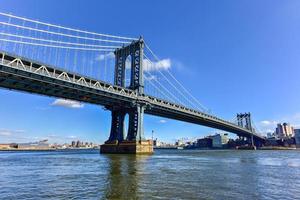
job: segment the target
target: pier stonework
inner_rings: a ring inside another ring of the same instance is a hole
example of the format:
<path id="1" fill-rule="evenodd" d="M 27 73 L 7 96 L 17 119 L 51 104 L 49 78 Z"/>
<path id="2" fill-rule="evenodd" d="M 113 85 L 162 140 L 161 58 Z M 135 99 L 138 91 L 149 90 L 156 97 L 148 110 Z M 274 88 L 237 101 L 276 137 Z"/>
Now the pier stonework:
<path id="1" fill-rule="evenodd" d="M 112 115 L 111 129 L 109 138 L 100 148 L 100 153 L 117 153 L 140 154 L 149 154 L 153 153 L 153 144 L 151 140 L 146 140 L 144 136 L 144 127 L 143 123 L 145 104 L 142 102 L 135 101 L 129 105 L 115 105 L 106 108 L 111 111 Z M 131 73 L 129 89 L 134 90 L 137 95 L 142 95 L 144 92 L 143 65 L 143 53 L 144 43 L 142 39 L 133 42 L 129 45 L 116 50 L 115 53 L 116 60 L 115 64 L 115 68 L 114 83 L 116 86 L 125 87 L 125 79 L 126 61 L 127 57 L 131 56 L 131 61 L 130 65 Z M 124 126 L 126 113 L 129 117 L 129 122 L 128 130 L 126 136 Z"/>

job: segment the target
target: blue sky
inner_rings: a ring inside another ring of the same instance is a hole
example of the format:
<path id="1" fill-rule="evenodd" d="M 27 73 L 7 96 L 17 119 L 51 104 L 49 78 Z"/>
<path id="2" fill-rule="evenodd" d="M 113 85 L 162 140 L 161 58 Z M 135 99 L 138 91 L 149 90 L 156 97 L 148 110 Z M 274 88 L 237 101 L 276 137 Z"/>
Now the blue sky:
<path id="1" fill-rule="evenodd" d="M 296 126 L 300 125 L 300 106 L 299 102 L 300 94 L 300 22 L 300 1 L 294 0 L 283 1 L 279 0 L 229 0 L 225 1 L 213 0 L 194 1 L 190 0 L 180 1 L 161 1 L 157 0 L 147 1 L 105 1 L 61 0 L 56 3 L 52 0 L 2 0 L 0 11 L 55 24 L 103 33 L 136 37 L 142 35 L 155 52 L 161 58 L 170 59 L 173 64 L 171 70 L 178 80 L 203 104 L 212 110 L 214 114 L 229 120 L 234 118 L 237 112 L 251 112 L 258 128 L 264 131 L 274 128 L 276 123 L 286 121 Z M 85 104 L 78 108 L 71 108 L 60 106 L 53 106 L 54 98 L 5 90 L 1 88 L 0 93 L 0 142 L 22 141 L 30 141 L 47 138 L 51 141 L 66 142 L 76 139 L 101 143 L 108 137 L 110 126 L 110 113 L 99 106 Z M 167 141 L 172 141 L 176 138 L 187 137 L 200 137 L 216 131 L 215 130 L 196 125 L 150 116 L 146 116 L 145 121 L 145 132 L 147 137 L 151 137 L 151 130 L 155 131 L 154 137 Z"/>

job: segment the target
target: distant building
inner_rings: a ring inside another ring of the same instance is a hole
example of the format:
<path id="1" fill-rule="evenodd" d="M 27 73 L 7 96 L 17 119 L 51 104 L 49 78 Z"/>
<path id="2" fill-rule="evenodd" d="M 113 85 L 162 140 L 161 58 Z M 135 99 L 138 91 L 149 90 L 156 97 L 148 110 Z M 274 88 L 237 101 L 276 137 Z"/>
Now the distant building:
<path id="1" fill-rule="evenodd" d="M 299 148 L 300 148 L 300 129 L 295 129 L 294 131 L 295 137 L 296 147 Z"/>
<path id="2" fill-rule="evenodd" d="M 47 142 L 47 140 L 43 140 L 43 141 L 36 142 L 22 143 L 21 143 L 17 145 L 18 149 L 29 149 L 27 150 L 34 149 L 49 149 L 50 147 L 50 146 Z"/>
<path id="3" fill-rule="evenodd" d="M 11 144 L 0 144 L 0 149 L 8 149 L 12 148 Z"/>
<path id="4" fill-rule="evenodd" d="M 197 140 L 197 142 L 196 147 L 199 148 L 211 148 L 212 146 L 212 138 L 208 137 L 204 138 L 202 138 Z"/>
<path id="5" fill-rule="evenodd" d="M 175 142 L 176 147 L 177 146 L 184 146 L 185 145 L 185 141 L 184 143 L 183 139 L 181 139 Z"/>
<path id="6" fill-rule="evenodd" d="M 72 147 L 76 147 L 76 141 L 72 141 L 71 145 Z"/>
<path id="7" fill-rule="evenodd" d="M 79 140 L 76 142 L 76 146 L 77 148 L 82 146 L 81 142 Z"/>
<path id="8" fill-rule="evenodd" d="M 279 146 L 282 142 L 282 140 L 280 140 L 274 137 L 270 137 L 269 139 L 268 137 L 265 143 L 265 146 Z"/>
<path id="9" fill-rule="evenodd" d="M 284 124 L 279 123 L 278 125 L 277 123 L 277 127 L 275 132 L 277 137 L 282 139 L 283 138 L 289 138 L 294 136 L 294 128 L 288 123 L 282 123 Z"/>
<path id="10" fill-rule="evenodd" d="M 271 132 L 267 133 L 267 138 L 273 138 L 274 137 L 274 133 L 269 133 Z"/>
<path id="11" fill-rule="evenodd" d="M 157 138 L 154 140 L 153 141 L 153 145 L 154 147 L 158 147 L 161 146 L 160 140 L 159 142 Z"/>
<path id="12" fill-rule="evenodd" d="M 212 139 L 212 147 L 217 148 L 221 148 L 228 143 L 229 140 L 228 135 L 227 133 L 220 133 L 222 134 L 217 134 L 209 137 Z"/>

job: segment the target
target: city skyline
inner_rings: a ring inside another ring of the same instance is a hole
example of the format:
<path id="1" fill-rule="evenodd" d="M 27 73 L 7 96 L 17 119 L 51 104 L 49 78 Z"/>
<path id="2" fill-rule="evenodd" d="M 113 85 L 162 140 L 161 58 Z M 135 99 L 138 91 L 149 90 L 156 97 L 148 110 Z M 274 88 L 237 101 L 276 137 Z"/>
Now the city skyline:
<path id="1" fill-rule="evenodd" d="M 175 16 L 186 4 L 180 5 L 166 16 L 164 12 L 169 2 L 154 2 L 155 8 L 160 7 L 155 14 L 148 11 L 142 18 L 147 22 L 137 27 L 129 22 L 128 26 L 118 23 L 118 19 L 110 18 L 110 22 L 98 21 L 94 18 L 105 18 L 105 7 L 110 7 L 117 2 L 113 2 L 102 5 L 101 12 L 94 13 L 84 9 L 80 17 L 76 15 L 76 9 L 82 8 L 80 1 L 74 3 L 74 12 L 69 11 L 67 17 L 59 17 L 65 15 L 64 8 L 68 5 L 68 1 L 63 2 L 60 6 L 50 5 L 52 1 L 45 1 L 42 5 L 37 1 L 19 2 L 17 7 L 12 6 L 16 1 L 4 1 L 4 7 L 11 9 L 0 11 L 15 13 L 31 18 L 72 27 L 101 32 L 116 32 L 123 35 L 134 36 L 143 35 L 160 57 L 167 60 L 172 71 L 179 79 L 205 106 L 210 108 L 214 114 L 230 120 L 239 112 L 251 112 L 259 129 L 268 132 L 280 122 L 288 122 L 296 128 L 300 125 L 300 108 L 296 101 L 300 95 L 289 91 L 299 91 L 299 81 L 297 77 L 299 61 L 297 57 L 299 41 L 296 36 L 299 31 L 294 24 L 300 16 L 293 7 L 299 8 L 300 4 L 295 1 L 292 5 L 285 4 L 286 8 L 279 10 L 283 4 L 276 0 L 268 11 L 263 7 L 249 6 L 245 3 L 226 4 L 226 9 L 222 10 L 222 4 L 204 3 L 197 3 L 193 12 L 183 14 L 181 18 Z M 99 143 L 104 142 L 109 134 L 110 124 L 110 113 L 105 111 L 99 106 L 16 92 L 0 89 L 2 103 L 0 108 L 3 113 L 0 117 L 0 140 L 5 142 L 11 140 L 45 139 L 72 140 L 76 139 L 87 140 Z M 168 141 L 187 136 L 194 137 L 216 131 L 205 127 L 157 117 L 145 116 L 145 133 L 147 138 L 151 138 L 151 131 Z M 204 11 L 211 8 L 215 12 L 220 12 L 220 16 L 215 16 L 209 13 L 195 11 Z M 152 19 L 162 18 L 158 25 L 152 23 Z M 125 9 L 129 9 L 128 5 L 118 2 Z M 33 12 L 28 12 L 30 6 L 34 6 Z M 211 25 L 205 24 L 205 20 L 211 20 Z M 186 21 L 190 30 L 184 30 Z M 231 44 L 235 47 L 228 51 L 226 50 Z M 179 40 L 175 43 L 180 48 L 174 48 L 174 40 Z M 147 23 L 157 28 L 153 30 Z M 111 26 L 117 22 L 119 27 Z M 276 24 L 272 19 L 277 16 Z M 96 8 L 97 1 L 92 1 Z M 54 15 L 51 10 L 58 10 Z M 247 12 L 248 16 L 244 16 L 243 12 Z M 143 3 L 147 6 L 152 7 L 147 3 Z M 183 29 L 178 31 L 177 26 Z M 177 21 L 171 20 L 172 16 Z M 294 36 L 288 33 L 293 32 Z"/>

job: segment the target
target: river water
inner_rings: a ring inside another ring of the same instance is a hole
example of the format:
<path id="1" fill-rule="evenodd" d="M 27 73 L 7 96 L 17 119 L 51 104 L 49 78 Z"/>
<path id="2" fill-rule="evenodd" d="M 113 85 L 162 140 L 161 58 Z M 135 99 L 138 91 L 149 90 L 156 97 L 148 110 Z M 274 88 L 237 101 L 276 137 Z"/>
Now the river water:
<path id="1" fill-rule="evenodd" d="M 36 152 L 0 152 L 0 199 L 148 199 L 259 199 L 300 199 L 300 151 L 238 151 L 234 150 L 222 151 L 172 150 L 157 150 L 154 155 L 148 156 L 122 155 L 100 155 L 97 150 L 67 150 L 69 151 Z"/>

